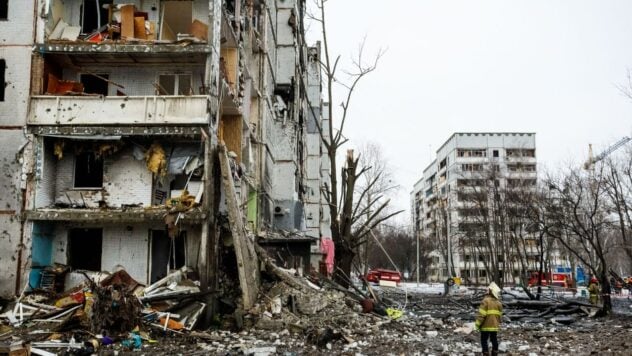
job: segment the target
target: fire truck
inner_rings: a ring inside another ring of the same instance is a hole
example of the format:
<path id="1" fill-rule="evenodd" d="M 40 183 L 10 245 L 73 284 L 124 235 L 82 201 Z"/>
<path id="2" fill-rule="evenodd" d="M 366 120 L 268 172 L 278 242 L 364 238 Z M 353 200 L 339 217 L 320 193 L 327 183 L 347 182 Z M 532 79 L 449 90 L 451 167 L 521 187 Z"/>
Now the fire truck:
<path id="1" fill-rule="evenodd" d="M 572 287 L 573 283 L 573 278 L 571 273 L 554 272 L 552 273 L 548 272 L 540 273 L 536 271 L 531 273 L 528 282 L 529 287 L 536 286 L 538 285 L 538 276 L 540 276 L 541 284 L 543 286 L 547 286 L 549 285 L 567 288 Z"/>
<path id="2" fill-rule="evenodd" d="M 390 281 L 394 282 L 398 284 L 401 282 L 401 273 L 397 271 L 390 270 L 384 269 L 371 269 L 364 278 L 368 281 L 378 284 L 380 280 L 385 281 Z"/>

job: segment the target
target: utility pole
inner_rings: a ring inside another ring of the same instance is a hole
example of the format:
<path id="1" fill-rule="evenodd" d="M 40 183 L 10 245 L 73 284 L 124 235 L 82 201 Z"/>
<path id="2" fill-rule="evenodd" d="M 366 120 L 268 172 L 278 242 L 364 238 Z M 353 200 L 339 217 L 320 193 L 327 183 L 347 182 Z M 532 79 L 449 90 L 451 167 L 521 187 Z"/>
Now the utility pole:
<path id="1" fill-rule="evenodd" d="M 420 258 L 419 241 L 419 237 L 420 237 L 415 231 L 416 245 L 416 282 L 418 287 L 419 285 L 419 280 L 420 268 L 419 270 L 420 265 L 420 261 L 419 256 Z"/>

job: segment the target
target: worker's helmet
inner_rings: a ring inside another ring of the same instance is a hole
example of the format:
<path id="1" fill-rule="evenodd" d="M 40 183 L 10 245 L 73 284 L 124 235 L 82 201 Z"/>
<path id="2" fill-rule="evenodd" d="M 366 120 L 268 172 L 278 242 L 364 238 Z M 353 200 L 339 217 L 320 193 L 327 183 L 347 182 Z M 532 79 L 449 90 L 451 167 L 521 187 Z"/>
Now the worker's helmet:
<path id="1" fill-rule="evenodd" d="M 500 289 L 496 284 L 495 282 L 491 282 L 488 288 L 491 294 L 497 299 L 499 299 L 500 295 Z"/>
<path id="2" fill-rule="evenodd" d="M 596 283 L 598 282 L 597 278 L 593 277 L 590 279 L 591 284 L 592 283 Z"/>

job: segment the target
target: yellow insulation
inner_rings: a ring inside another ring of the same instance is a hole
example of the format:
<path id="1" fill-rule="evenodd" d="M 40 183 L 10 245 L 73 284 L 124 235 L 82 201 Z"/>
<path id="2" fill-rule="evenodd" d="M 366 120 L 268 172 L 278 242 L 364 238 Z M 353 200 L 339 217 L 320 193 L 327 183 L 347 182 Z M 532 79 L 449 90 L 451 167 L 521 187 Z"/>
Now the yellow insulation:
<path id="1" fill-rule="evenodd" d="M 157 175 L 161 176 L 165 176 L 167 171 L 167 163 L 164 149 L 157 143 L 153 143 L 150 147 L 145 153 L 145 157 L 146 163 L 148 170 Z"/>

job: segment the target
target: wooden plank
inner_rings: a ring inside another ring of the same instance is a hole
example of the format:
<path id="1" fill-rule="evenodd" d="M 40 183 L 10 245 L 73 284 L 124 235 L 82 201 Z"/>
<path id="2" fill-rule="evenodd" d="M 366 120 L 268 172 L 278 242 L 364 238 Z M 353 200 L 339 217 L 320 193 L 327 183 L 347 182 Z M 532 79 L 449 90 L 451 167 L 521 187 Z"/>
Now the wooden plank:
<path id="1" fill-rule="evenodd" d="M 224 115 L 221 120 L 222 124 L 222 140 L 225 142 L 227 150 L 235 152 L 237 155 L 237 162 L 241 164 L 241 153 L 243 130 L 243 120 L 241 116 L 234 116 Z"/>
<path id="2" fill-rule="evenodd" d="M 126 5 L 121 8 L 121 37 L 126 38 L 134 38 L 134 13 L 135 9 L 134 5 Z"/>
<path id="3" fill-rule="evenodd" d="M 222 178 L 228 208 L 229 222 L 237 261 L 239 278 L 242 295 L 243 310 L 249 310 L 255 303 L 259 288 L 260 282 L 258 257 L 255 248 L 254 237 L 250 236 L 246 233 L 241 214 L 232 176 L 226 148 L 224 144 L 220 145 L 219 154 Z"/>
<path id="4" fill-rule="evenodd" d="M 134 17 L 134 37 L 140 39 L 147 39 L 147 35 L 145 25 L 145 21 L 144 17 Z"/>
<path id="5" fill-rule="evenodd" d="M 190 30 L 189 28 L 189 33 L 195 37 L 201 40 L 207 41 L 208 37 L 208 25 L 198 20 L 194 20 L 191 25 Z"/>
<path id="6" fill-rule="evenodd" d="M 238 68 L 238 49 L 232 48 L 221 48 L 220 56 L 224 59 L 226 74 L 227 79 L 233 91 L 236 92 L 237 84 L 238 80 L 237 76 Z"/>

